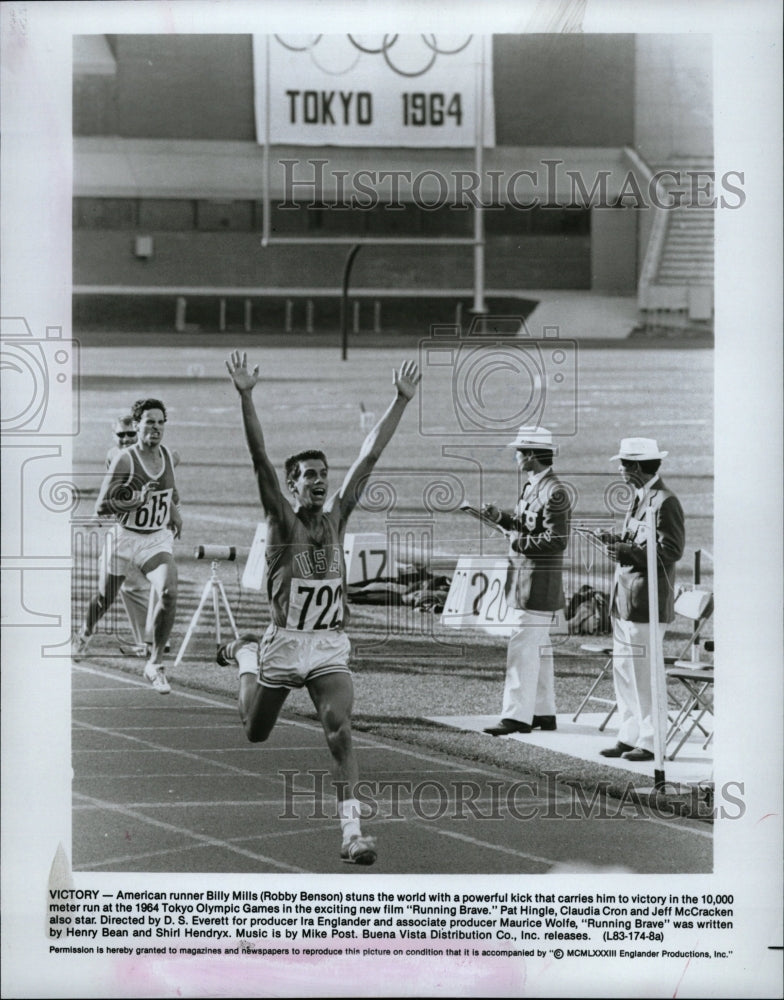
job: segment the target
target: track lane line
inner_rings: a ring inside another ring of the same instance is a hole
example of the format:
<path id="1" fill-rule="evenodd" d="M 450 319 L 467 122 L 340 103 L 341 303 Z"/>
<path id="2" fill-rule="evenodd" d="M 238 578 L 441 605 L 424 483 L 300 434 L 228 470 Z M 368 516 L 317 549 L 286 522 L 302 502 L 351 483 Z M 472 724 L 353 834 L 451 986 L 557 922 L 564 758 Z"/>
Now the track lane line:
<path id="1" fill-rule="evenodd" d="M 421 820 L 409 819 L 408 821 L 414 826 L 420 829 L 426 830 L 437 835 L 460 841 L 474 846 L 542 864 L 551 867 L 558 863 L 555 859 L 548 858 L 508 847 L 504 845 L 496 844 L 462 833 L 440 827 L 433 827 Z"/>
<path id="2" fill-rule="evenodd" d="M 145 815 L 139 811 L 76 793 L 75 797 L 103 811 L 122 816 L 161 830 L 191 839 L 200 845 L 226 849 L 243 857 L 269 864 L 284 871 L 295 873 L 308 873 L 308 869 L 303 869 L 262 854 L 241 848 L 221 839 L 198 833 L 185 827 L 164 822 Z M 134 861 L 138 856 L 130 856 Z M 93 870 L 90 866 L 83 870 Z"/>
<path id="3" fill-rule="evenodd" d="M 170 747 L 111 729 L 84 722 L 75 721 L 74 725 L 84 731 L 92 732 L 142 745 L 146 751 L 169 754 L 202 764 L 207 763 L 213 764 L 218 770 L 232 773 L 245 777 L 265 777 L 264 773 L 256 769 L 252 771 L 218 761 L 210 761 L 203 756 L 204 751 L 196 752 Z M 114 751 L 80 751 L 84 753 L 127 753 L 127 749 Z"/>
<path id="4" fill-rule="evenodd" d="M 450 768 L 450 764 L 442 758 L 405 747 L 391 747 L 366 735 L 354 732 L 353 737 L 357 746 L 382 750 L 423 762 L 439 765 L 442 770 Z M 640 821 L 706 839 L 713 840 L 713 832 L 699 827 L 692 827 L 679 817 L 673 817 L 665 819 L 650 815 L 641 816 L 635 814 Z M 116 674 L 93 667 L 86 667 L 80 664 L 73 669 L 140 687 L 148 687 L 145 682 Z M 227 704 L 216 696 L 199 695 L 188 689 L 175 689 L 172 694 L 210 706 L 225 708 Z M 464 763 L 454 763 L 453 768 L 459 774 L 470 773 L 496 780 L 503 769 L 491 770 L 473 764 L 467 773 Z M 311 732 L 323 732 L 319 725 L 300 720 L 280 719 L 277 724 L 303 728 Z M 557 803 L 569 801 L 571 797 L 568 793 L 559 789 L 554 802 Z M 259 776 L 260 772 L 256 769 L 253 776 Z M 236 768 L 238 773 L 249 773 Z"/>
<path id="5" fill-rule="evenodd" d="M 145 858 L 157 858 L 184 853 L 200 849 L 200 845 L 195 844 L 190 847 L 166 848 L 159 851 L 151 851 L 143 852 L 137 855 L 117 856 L 106 860 L 102 865 L 111 864 L 125 864 Z M 300 837 L 314 833 L 321 833 L 321 831 L 313 830 L 300 830 L 272 831 L 250 835 L 245 835 L 231 839 L 228 843 L 238 845 L 245 843 L 266 840 L 287 838 L 293 836 Z M 322 871 L 312 870 L 304 873 L 320 875 L 326 874 Z"/>

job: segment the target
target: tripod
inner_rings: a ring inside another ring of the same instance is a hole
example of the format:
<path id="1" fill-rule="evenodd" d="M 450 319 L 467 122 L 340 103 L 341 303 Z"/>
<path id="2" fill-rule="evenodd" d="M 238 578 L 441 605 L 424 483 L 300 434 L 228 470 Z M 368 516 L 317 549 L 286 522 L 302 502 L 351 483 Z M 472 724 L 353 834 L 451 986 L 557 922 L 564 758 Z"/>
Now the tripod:
<path id="1" fill-rule="evenodd" d="M 211 594 L 215 620 L 215 638 L 218 646 L 222 645 L 220 614 L 220 602 L 222 602 L 235 638 L 239 635 L 235 621 L 222 583 L 217 574 L 218 561 L 213 560 L 211 564 L 211 574 L 204 587 L 199 604 L 193 616 L 176 658 L 173 666 L 178 666 L 183 657 L 187 646 L 195 630 L 202 611 Z"/>

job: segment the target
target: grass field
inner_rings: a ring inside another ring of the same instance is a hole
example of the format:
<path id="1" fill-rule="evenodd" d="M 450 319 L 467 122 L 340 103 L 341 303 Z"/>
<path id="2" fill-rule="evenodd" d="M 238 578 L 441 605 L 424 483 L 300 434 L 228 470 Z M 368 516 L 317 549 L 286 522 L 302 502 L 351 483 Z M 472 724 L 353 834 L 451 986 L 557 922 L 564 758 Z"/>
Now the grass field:
<path id="1" fill-rule="evenodd" d="M 512 450 L 503 448 L 534 390 L 491 346 L 473 362 L 470 385 L 458 378 L 461 359 L 453 354 L 451 366 L 430 364 L 428 349 L 355 349 L 344 363 L 336 349 L 247 348 L 263 377 L 254 394 L 272 459 L 280 469 L 286 456 L 304 447 L 322 447 L 330 460 L 331 488 L 336 489 L 364 439 L 361 408 L 379 415 L 391 398 L 391 371 L 405 357 L 421 357 L 424 382 L 378 466 L 364 503 L 353 513 L 350 532 L 408 528 L 435 553 L 437 568 L 449 570 L 459 554 L 502 554 L 505 543 L 456 510 L 462 500 L 475 503 L 491 499 L 512 507 L 518 486 Z M 79 394 L 80 430 L 74 446 L 74 471 L 87 487 L 80 514 L 88 513 L 111 438 L 111 419 L 143 395 L 163 399 L 170 414 L 164 441 L 183 457 L 176 476 L 183 503 L 184 533 L 176 547 L 182 590 L 172 646 L 176 653 L 209 573 L 209 566 L 192 558 L 196 544 L 237 545 L 241 560 L 218 567 L 240 628 L 257 627 L 268 620 L 264 598 L 239 586 L 243 562 L 261 512 L 240 422 L 238 400 L 225 371 L 224 359 L 232 348 L 179 347 L 172 336 L 158 346 L 83 348 Z M 651 436 L 668 452 L 662 475 L 682 500 L 686 515 L 687 544 L 678 579 L 691 583 L 694 551 L 704 550 L 702 583 L 712 584 L 713 481 L 712 352 L 701 348 L 617 350 L 580 345 L 565 379 L 544 401 L 542 423 L 561 436 L 556 471 L 575 491 L 575 519 L 608 519 L 618 483 L 616 463 L 609 462 L 622 436 Z M 442 729 L 424 720 L 431 715 L 498 712 L 504 676 L 505 638 L 444 628 L 437 615 L 394 612 L 392 630 L 385 608 L 354 606 L 351 616 L 356 678 L 355 727 L 520 770 L 565 764 L 564 757 L 515 745 Z M 234 692 L 235 677 L 214 665 L 213 626 L 206 613 L 180 667 L 168 669 L 172 682 Z M 556 646 L 556 693 L 559 711 L 573 711 L 600 663 L 579 650 L 581 638 L 562 636 Z M 454 406 L 466 393 L 475 393 L 468 418 L 480 411 L 500 428 L 491 438 L 464 433 Z M 586 554 L 572 546 L 565 582 L 568 595 L 587 577 Z M 594 780 L 602 767 L 572 761 L 566 771 L 577 780 Z M 297 691 L 289 698 L 288 711 L 313 715 L 307 696 Z M 683 644 L 686 626 L 675 623 L 667 638 L 669 649 Z M 117 655 L 117 642 L 105 634 L 96 645 L 108 655 Z M 74 609 L 78 615 L 85 591 L 81 580 Z M 129 670 L 139 671 L 139 661 L 122 660 Z"/>

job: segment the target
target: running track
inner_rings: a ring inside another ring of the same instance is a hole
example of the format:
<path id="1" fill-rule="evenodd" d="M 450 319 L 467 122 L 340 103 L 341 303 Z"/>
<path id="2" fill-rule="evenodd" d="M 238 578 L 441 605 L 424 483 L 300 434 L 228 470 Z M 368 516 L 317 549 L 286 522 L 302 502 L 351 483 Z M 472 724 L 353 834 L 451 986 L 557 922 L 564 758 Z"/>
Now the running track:
<path id="1" fill-rule="evenodd" d="M 712 870 L 711 828 L 693 820 L 642 817 L 636 806 L 614 819 L 586 817 L 570 821 L 561 818 L 573 811 L 566 789 L 520 788 L 521 775 L 484 765 L 478 766 L 397 742 L 355 734 L 361 776 L 376 788 L 377 814 L 363 822 L 363 831 L 378 838 L 379 860 L 372 869 L 348 866 L 339 859 L 339 832 L 328 775 L 323 778 L 323 799 L 311 772 L 325 773 L 330 765 L 322 732 L 317 723 L 283 716 L 266 745 L 247 743 L 234 704 L 228 697 L 175 688 L 169 696 L 159 696 L 142 680 L 104 666 L 81 663 L 73 671 L 73 871 L 109 872 L 275 873 L 484 874 L 617 870 L 632 872 L 708 872 Z M 284 771 L 294 772 L 295 788 L 308 794 L 296 797 L 286 819 Z"/>

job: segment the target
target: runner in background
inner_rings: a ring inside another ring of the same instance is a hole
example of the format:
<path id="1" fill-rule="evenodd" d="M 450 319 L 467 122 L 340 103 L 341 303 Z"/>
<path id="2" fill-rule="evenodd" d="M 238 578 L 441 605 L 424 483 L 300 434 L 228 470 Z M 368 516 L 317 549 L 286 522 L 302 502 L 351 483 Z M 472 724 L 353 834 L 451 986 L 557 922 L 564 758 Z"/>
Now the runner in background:
<path id="1" fill-rule="evenodd" d="M 165 695 L 171 690 L 163 667 L 163 653 L 174 622 L 177 593 L 177 572 L 173 556 L 173 540 L 180 535 L 182 524 L 174 475 L 174 459 L 162 442 L 166 418 L 165 404 L 155 399 L 144 399 L 135 402 L 132 414 L 138 437 L 136 444 L 119 451 L 105 477 L 96 504 L 97 516 L 115 515 L 117 522 L 107 534 L 105 557 L 102 561 L 97 594 L 89 602 L 85 620 L 73 643 L 73 657 L 76 661 L 85 655 L 96 625 L 113 603 L 131 566 L 135 566 L 149 580 L 157 595 L 153 624 L 152 649 L 144 673 L 156 691 Z"/>
<path id="2" fill-rule="evenodd" d="M 120 597 L 126 612 L 135 644 L 128 650 L 123 650 L 137 657 L 149 659 L 152 647 L 152 625 L 154 608 L 150 603 L 150 585 L 144 576 L 137 567 L 129 563 L 127 567 L 127 574 L 120 589 Z M 113 429 L 115 443 L 107 452 L 105 467 L 107 471 L 119 452 L 134 445 L 137 440 L 137 432 L 132 414 L 117 417 Z M 180 460 L 179 455 L 176 451 L 171 451 L 174 468 L 178 465 Z M 165 652 L 170 650 L 167 642 Z"/>

